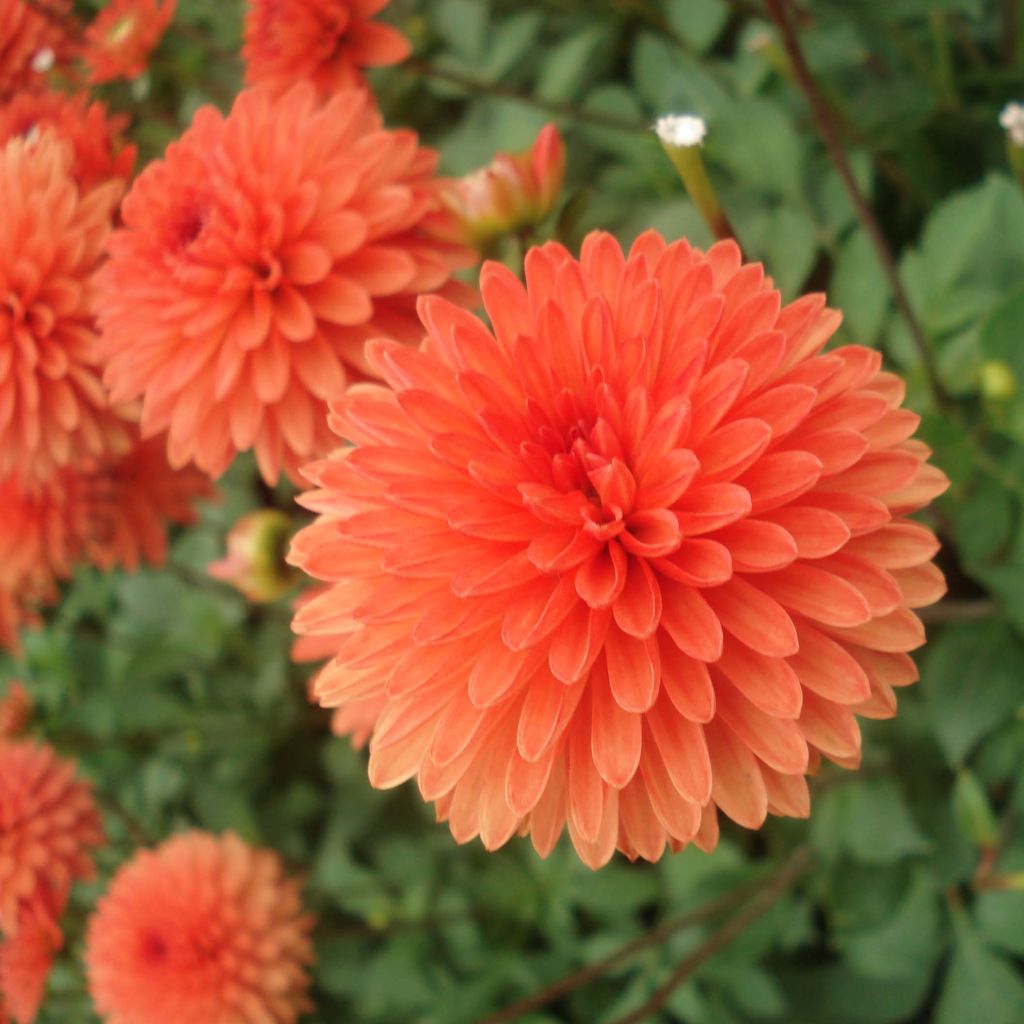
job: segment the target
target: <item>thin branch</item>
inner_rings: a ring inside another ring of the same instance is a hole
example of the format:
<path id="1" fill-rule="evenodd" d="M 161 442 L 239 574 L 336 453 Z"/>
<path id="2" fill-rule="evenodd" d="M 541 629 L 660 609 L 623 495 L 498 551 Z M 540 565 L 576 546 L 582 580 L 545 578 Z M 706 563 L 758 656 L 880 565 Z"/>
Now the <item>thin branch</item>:
<path id="1" fill-rule="evenodd" d="M 144 826 L 113 797 L 105 792 L 95 789 L 94 794 L 99 805 L 121 822 L 132 841 L 139 846 L 147 847 L 153 845 L 154 841 L 148 834 Z"/>
<path id="2" fill-rule="evenodd" d="M 670 976 L 641 1007 L 614 1022 L 614 1024 L 640 1024 L 656 1014 L 666 1003 L 677 988 L 710 959 L 740 936 L 743 932 L 767 912 L 783 897 L 790 887 L 811 865 L 813 856 L 808 846 L 799 846 L 777 873 L 769 878 L 742 910 L 711 934 L 703 944 L 682 960 Z"/>
<path id="3" fill-rule="evenodd" d="M 946 600 L 932 607 L 918 610 L 917 615 L 927 625 L 933 625 L 984 620 L 995 616 L 998 610 L 995 602 L 989 599 L 975 599 L 971 600 Z"/>
<path id="4" fill-rule="evenodd" d="M 473 77 L 440 67 L 420 58 L 414 58 L 397 67 L 400 71 L 429 78 L 463 89 L 468 92 L 509 99 L 524 103 L 555 116 L 565 117 L 597 126 L 620 131 L 649 134 L 651 129 L 647 121 L 621 117 L 592 110 L 573 104 L 545 99 L 510 86 Z"/>
<path id="5" fill-rule="evenodd" d="M 947 408 L 952 404 L 941 382 L 924 332 L 913 310 L 901 280 L 895 258 L 877 218 L 855 178 L 847 155 L 831 117 L 829 107 L 818 88 L 808 65 L 794 28 L 783 6 L 783 0 L 764 0 L 768 15 L 776 26 L 793 68 L 797 83 L 804 95 L 827 151 L 855 208 L 859 221 L 873 245 L 890 287 L 897 309 L 904 321 L 920 357 L 933 394 L 940 407 Z"/>
<path id="6" fill-rule="evenodd" d="M 694 910 L 666 921 L 650 931 L 628 942 L 610 954 L 584 967 L 565 975 L 543 988 L 506 1006 L 497 1012 L 478 1020 L 475 1024 L 507 1024 L 531 1012 L 539 1009 L 605 975 L 643 950 L 658 945 L 679 931 L 702 923 L 727 912 L 737 906 L 757 889 L 760 883 L 756 881 L 741 886 Z"/>

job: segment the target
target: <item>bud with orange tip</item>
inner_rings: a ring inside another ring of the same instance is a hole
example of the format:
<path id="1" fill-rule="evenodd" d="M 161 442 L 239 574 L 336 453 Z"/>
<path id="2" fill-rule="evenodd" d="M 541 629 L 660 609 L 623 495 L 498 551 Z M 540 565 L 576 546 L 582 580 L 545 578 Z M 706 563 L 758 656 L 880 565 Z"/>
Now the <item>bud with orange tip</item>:
<path id="1" fill-rule="evenodd" d="M 214 578 L 231 584 L 251 602 L 261 604 L 272 602 L 284 594 L 294 584 L 294 575 L 283 560 L 293 526 L 286 513 L 270 509 L 263 509 L 244 515 L 228 533 L 226 557 L 209 565 L 208 572 Z"/>
<path id="2" fill-rule="evenodd" d="M 488 165 L 450 183 L 442 195 L 442 202 L 458 222 L 460 239 L 482 250 L 503 236 L 539 225 L 551 212 L 561 191 L 564 180 L 566 160 L 564 143 L 555 124 L 548 124 L 541 131 L 530 149 L 517 153 L 499 152 Z"/>
<path id="3" fill-rule="evenodd" d="M 0 699 L 0 738 L 9 738 L 17 736 L 22 733 L 32 718 L 32 701 L 27 691 L 19 681 L 11 681 L 7 689 L 6 696 Z"/>

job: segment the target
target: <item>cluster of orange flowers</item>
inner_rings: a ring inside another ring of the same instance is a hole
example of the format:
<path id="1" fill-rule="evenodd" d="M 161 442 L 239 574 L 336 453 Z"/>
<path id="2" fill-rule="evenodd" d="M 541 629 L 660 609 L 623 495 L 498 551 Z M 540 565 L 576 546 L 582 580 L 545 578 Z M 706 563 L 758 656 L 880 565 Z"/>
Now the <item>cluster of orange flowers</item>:
<path id="1" fill-rule="evenodd" d="M 0 0 L 0 94 L 0 207 L 0 640 L 13 645 L 18 628 L 80 561 L 129 568 L 165 557 L 165 523 L 183 523 L 240 451 L 253 451 L 263 479 L 314 483 L 300 501 L 318 517 L 294 539 L 289 560 L 320 584 L 301 601 L 296 657 L 330 660 L 313 685 L 338 730 L 370 745 L 370 782 L 384 788 L 413 778 L 460 843 L 477 836 L 491 850 L 522 834 L 545 856 L 566 830 L 583 861 L 596 869 L 616 852 L 652 860 L 692 842 L 709 851 L 718 841 L 719 811 L 745 827 L 810 811 L 806 779 L 823 757 L 852 768 L 861 758 L 857 716 L 887 718 L 917 671 L 908 653 L 925 639 L 915 610 L 944 593 L 932 532 L 908 518 L 948 486 L 920 441 L 900 382 L 864 347 L 825 348 L 841 321 L 818 294 L 784 306 L 772 280 L 728 241 L 703 252 L 648 231 L 626 252 L 607 234 L 589 235 L 578 258 L 554 242 L 528 251 L 524 283 L 498 263 L 485 263 L 479 281 L 487 322 L 470 313 L 479 293 L 454 278 L 504 233 L 526 233 L 550 214 L 561 188 L 565 151 L 553 127 L 525 154 L 499 154 L 490 166 L 454 183 L 437 177 L 437 157 L 409 130 L 385 127 L 363 69 L 402 60 L 409 44 L 375 18 L 388 0 L 250 0 L 245 29 L 246 87 L 226 116 L 210 108 L 124 191 L 135 159 L 122 121 L 83 94 L 46 92 L 44 81 L 84 60 L 91 82 L 138 75 L 174 12 L 174 0 L 114 0 L 84 33 L 73 33 L 68 8 Z M 275 855 L 195 833 L 139 856 L 120 873 L 90 926 L 88 964 L 96 1007 L 112 1023 L 294 1021 L 305 1004 L 310 924 Z M 31 1021 L 71 881 L 86 874 L 100 827 L 87 791 L 47 749 L 0 741 L 0 904 L 0 1014 Z M 282 524 L 252 518 L 217 573 L 242 574 L 262 542 L 281 544 Z M 282 592 L 262 562 L 244 580 L 254 600 Z M 23 727 L 25 706 L 13 703 L 5 717 Z"/>

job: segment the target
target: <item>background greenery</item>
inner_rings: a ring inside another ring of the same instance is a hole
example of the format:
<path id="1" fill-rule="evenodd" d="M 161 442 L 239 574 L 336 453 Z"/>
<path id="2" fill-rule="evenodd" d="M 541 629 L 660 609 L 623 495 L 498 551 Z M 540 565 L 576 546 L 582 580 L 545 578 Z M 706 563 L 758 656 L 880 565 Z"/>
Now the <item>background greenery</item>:
<path id="1" fill-rule="evenodd" d="M 1008 172 L 998 110 L 1024 93 L 1024 14 L 1013 0 L 835 0 L 801 4 L 800 39 L 892 248 L 952 406 L 940 412 L 872 247 L 777 50 L 763 47 L 764 13 L 756 0 L 393 0 L 391 16 L 415 42 L 417 60 L 374 78 L 390 123 L 412 125 L 441 150 L 445 172 L 464 173 L 503 149 L 523 148 L 552 116 L 563 130 L 570 152 L 566 207 L 554 228 L 570 242 L 599 225 L 627 241 L 647 225 L 706 244 L 710 238 L 646 126 L 660 112 L 697 112 L 709 120 L 708 167 L 748 255 L 763 260 L 787 297 L 820 288 L 846 313 L 842 339 L 880 347 L 910 381 L 910 401 L 954 486 L 929 515 L 942 537 L 952 597 L 932 612 L 921 685 L 903 693 L 897 721 L 866 724 L 862 772 L 823 771 L 810 823 L 773 820 L 756 835 L 729 826 L 713 857 L 692 849 L 651 866 L 617 860 L 595 875 L 562 846 L 544 863 L 520 840 L 496 854 L 456 846 L 410 787 L 379 794 L 366 784 L 364 757 L 328 735 L 325 715 L 304 703 L 307 669 L 289 666 L 288 603 L 259 610 L 204 574 L 237 516 L 269 501 L 243 459 L 224 482 L 224 502 L 205 510 L 201 527 L 177 536 L 169 569 L 128 576 L 81 573 L 43 631 L 27 635 L 24 659 L 0 663 L 3 674 L 24 678 L 39 703 L 41 728 L 60 749 L 76 754 L 103 797 L 111 837 L 98 884 L 77 889 L 68 952 L 54 976 L 43 1022 L 91 1022 L 80 967 L 82 921 L 107 877 L 136 846 L 186 826 L 235 830 L 251 841 L 275 846 L 308 881 L 308 900 L 319 914 L 314 1022 L 459 1024 L 478 1020 L 621 947 L 658 924 L 767 875 L 798 843 L 811 842 L 815 864 L 766 915 L 674 989 L 657 1019 L 695 1024 L 786 1021 L 790 1024 L 1019 1024 L 1024 1018 L 1024 541 L 1024 193 Z M 179 0 L 179 14 L 146 79 L 104 91 L 109 103 L 134 115 L 133 134 L 151 158 L 208 102 L 227 107 L 239 84 L 240 0 Z M 608 1024 L 638 1008 L 687 956 L 716 934 L 719 918 L 674 932 L 522 1020 Z M 271 496 L 290 510 L 290 493 Z"/>

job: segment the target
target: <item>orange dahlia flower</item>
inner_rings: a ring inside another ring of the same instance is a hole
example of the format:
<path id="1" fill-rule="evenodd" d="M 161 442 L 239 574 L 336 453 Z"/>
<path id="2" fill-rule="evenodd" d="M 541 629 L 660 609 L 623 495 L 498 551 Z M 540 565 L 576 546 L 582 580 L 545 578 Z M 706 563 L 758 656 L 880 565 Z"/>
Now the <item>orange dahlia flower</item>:
<path id="1" fill-rule="evenodd" d="M 362 85 L 361 68 L 391 65 L 403 61 L 410 53 L 410 44 L 401 33 L 392 27 L 369 20 L 389 4 L 390 0 L 249 0 L 245 23 L 243 54 L 246 64 L 246 82 L 251 85 L 262 84 L 282 93 L 298 81 L 310 80 L 323 94 Z"/>
<path id="2" fill-rule="evenodd" d="M 84 32 L 83 57 L 89 70 L 88 81 L 97 84 L 119 79 L 135 79 L 146 71 L 151 54 L 162 38 L 175 13 L 176 0 L 110 0 Z"/>
<path id="3" fill-rule="evenodd" d="M 47 482 L 27 487 L 15 477 L 0 482 L 0 506 L 5 510 L 0 522 L 0 644 L 17 650 L 19 626 L 36 622 L 35 609 L 57 600 L 57 583 L 68 578 L 76 564 L 86 562 L 108 571 L 116 566 L 134 572 L 143 562 L 160 566 L 166 558 L 168 524 L 189 525 L 196 521 L 195 503 L 215 496 L 210 479 L 192 466 L 174 470 L 167 462 L 165 436 L 139 441 L 132 425 L 125 425 L 133 442 L 126 454 L 98 459 L 86 458 L 74 467 L 65 467 Z"/>
<path id="4" fill-rule="evenodd" d="M 43 1001 L 46 983 L 56 954 L 63 946 L 63 934 L 43 900 L 24 905 L 20 914 L 17 932 L 0 941 L 0 1024 L 6 1024 L 9 1020 L 17 1024 L 33 1024 Z"/>
<path id="5" fill-rule="evenodd" d="M 0 151 L 0 207 L 3 211 L 4 230 L 0 235 L 0 474 L 42 479 L 52 474 L 54 468 L 80 458 L 124 449 L 128 442 L 123 422 L 111 411 L 101 383 L 93 318 L 94 277 L 123 183 L 113 180 L 81 195 L 71 175 L 72 147 L 49 132 L 36 142 L 14 137 Z"/>
<path id="6" fill-rule="evenodd" d="M 298 884 L 285 878 L 280 859 L 275 852 L 253 849 L 234 835 L 219 837 L 193 832 L 175 837 L 155 851 L 141 852 L 118 873 L 89 924 L 86 957 L 90 990 L 98 1012 L 110 1024 L 206 1024 L 291 1024 L 309 1007 L 307 966 L 312 962 L 311 917 L 303 912 Z"/>
<path id="7" fill-rule="evenodd" d="M 33 705 L 31 698 L 24 686 L 19 681 L 10 681 L 5 695 L 0 701 L 0 740 L 14 737 L 22 733 L 29 723 L 32 717 Z"/>
<path id="8" fill-rule="evenodd" d="M 102 823 L 87 783 L 76 777 L 75 764 L 58 757 L 52 748 L 31 742 L 0 739 L 0 932 L 7 936 L 17 935 L 24 908 L 39 903 L 54 919 L 62 912 L 73 881 L 90 878 L 94 869 L 90 851 L 103 842 Z"/>
<path id="9" fill-rule="evenodd" d="M 71 0 L 48 0 L 45 11 L 25 0 L 0 0 L 0 100 L 41 83 L 46 73 L 56 63 L 62 63 L 71 51 L 72 41 L 68 28 L 71 15 Z"/>
<path id="10" fill-rule="evenodd" d="M 429 230 L 438 208 L 434 153 L 418 147 L 414 133 L 385 131 L 368 94 L 345 91 L 319 107 L 312 87 L 304 84 L 278 100 L 262 89 L 242 93 L 227 120 L 212 108 L 200 109 L 190 130 L 140 175 L 123 205 L 124 226 L 110 237 L 110 259 L 100 274 L 101 353 L 109 362 L 105 376 L 117 402 L 143 397 L 142 428 L 146 435 L 169 428 L 170 461 L 179 466 L 191 459 L 214 476 L 222 474 L 237 451 L 253 448 L 265 479 L 275 481 L 282 467 L 296 479 L 300 464 L 334 445 L 326 420 L 326 402 L 371 370 L 362 355 L 366 339 L 380 335 L 413 342 L 422 335 L 415 313 L 415 296 L 446 287 L 453 269 L 472 261 L 469 252 L 434 239 Z"/>
<path id="11" fill-rule="evenodd" d="M 47 90 L 22 92 L 0 108 L 0 146 L 19 135 L 30 140 L 49 129 L 72 144 L 74 156 L 71 172 L 80 190 L 87 191 L 114 178 L 126 181 L 131 177 L 136 155 L 136 147 L 125 143 L 122 134 L 127 125 L 127 118 L 121 115 L 111 116 L 103 103 L 91 100 L 87 93 L 69 94 Z"/>
<path id="12" fill-rule="evenodd" d="M 331 587 L 296 614 L 298 633 L 344 635 L 316 684 L 321 704 L 343 708 L 377 699 L 383 705 L 370 744 L 370 781 L 385 788 L 415 777 L 459 842 L 478 835 L 491 850 L 525 831 L 543 856 L 566 826 L 583 861 L 597 868 L 616 850 L 650 860 L 691 841 L 710 849 L 717 841 L 717 810 L 754 829 L 768 814 L 808 814 L 806 774 L 821 755 L 852 767 L 861 755 L 856 714 L 885 717 L 895 712 L 894 690 L 917 677 L 909 652 L 925 639 L 912 608 L 935 601 L 944 591 L 932 532 L 906 517 L 948 486 L 913 433 L 919 418 L 901 407 L 903 384 L 880 368 L 879 353 L 853 345 L 822 353 L 841 317 L 814 294 L 785 307 L 760 265 L 745 265 L 731 241 L 702 252 L 649 231 L 626 257 L 608 234 L 591 234 L 578 261 L 554 243 L 528 253 L 525 287 L 502 265 L 485 264 L 480 284 L 492 328 L 444 301 L 426 298 L 419 307 L 429 338 L 420 352 L 375 342 L 366 357 L 388 385 L 355 388 L 332 406 L 333 429 L 356 445 L 306 469 L 317 488 L 302 501 L 321 518 L 296 536 L 291 560 Z"/>

